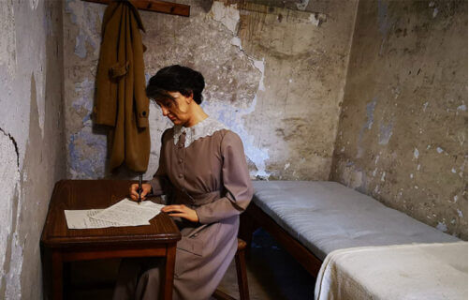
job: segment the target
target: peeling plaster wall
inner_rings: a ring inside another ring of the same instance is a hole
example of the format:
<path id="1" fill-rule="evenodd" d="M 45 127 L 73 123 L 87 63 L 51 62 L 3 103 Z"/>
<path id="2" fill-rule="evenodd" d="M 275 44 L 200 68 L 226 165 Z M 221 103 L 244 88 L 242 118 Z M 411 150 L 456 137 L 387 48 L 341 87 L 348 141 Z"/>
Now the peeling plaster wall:
<path id="1" fill-rule="evenodd" d="M 389 206 L 400 210 L 423 222 L 461 238 L 467 240 L 467 84 L 467 1 L 369 1 L 363 0 L 359 5 L 345 93 L 331 175 L 333 179 L 372 196 Z"/>
<path id="2" fill-rule="evenodd" d="M 60 1 L 48 0 L 39 0 L 17 1 L 0 1 L 0 100 L 0 188 L 2 195 L 0 202 L 0 299 L 37 299 L 42 293 L 42 286 L 39 243 L 54 183 L 65 176 L 65 147 L 62 110 L 62 9 Z"/>
<path id="3" fill-rule="evenodd" d="M 143 38 L 148 50 L 144 55 L 147 79 L 162 67 L 172 64 L 186 65 L 201 71 L 206 79 L 205 101 L 203 108 L 240 135 L 243 140 L 252 177 L 293 180 L 323 180 L 329 177 L 333 150 L 345 80 L 357 2 L 353 1 L 266 1 L 261 4 L 227 4 L 216 1 L 193 1 L 179 2 L 191 5 L 191 17 L 187 18 L 140 11 L 147 31 Z M 68 176 L 72 178 L 98 178 L 110 176 L 106 161 L 106 135 L 102 128 L 94 127 L 90 119 L 94 89 L 94 81 L 99 54 L 101 22 L 105 6 L 74 0 L 67 0 L 64 9 L 65 111 L 68 156 Z M 150 178 L 157 168 L 161 133 L 172 124 L 163 119 L 158 108 L 152 104 L 150 115 L 151 122 L 152 146 L 149 169 L 145 177 Z"/>

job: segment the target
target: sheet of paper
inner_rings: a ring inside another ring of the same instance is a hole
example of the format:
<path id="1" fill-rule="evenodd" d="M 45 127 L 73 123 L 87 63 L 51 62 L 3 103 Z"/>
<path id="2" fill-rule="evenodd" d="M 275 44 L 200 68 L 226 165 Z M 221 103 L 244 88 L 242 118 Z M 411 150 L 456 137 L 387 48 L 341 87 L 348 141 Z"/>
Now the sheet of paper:
<path id="1" fill-rule="evenodd" d="M 115 204 L 105 209 L 93 216 L 94 219 L 98 219 L 104 221 L 135 226 L 149 224 L 149 220 L 150 220 L 160 213 L 161 209 L 164 205 L 154 203 L 150 201 L 143 201 L 139 204 L 126 198 Z"/>
<path id="2" fill-rule="evenodd" d="M 85 229 L 102 228 L 113 227 L 128 226 L 119 223 L 100 220 L 92 218 L 93 216 L 102 211 L 102 209 L 93 209 L 91 210 L 64 210 L 65 215 L 68 228 L 71 229 Z"/>

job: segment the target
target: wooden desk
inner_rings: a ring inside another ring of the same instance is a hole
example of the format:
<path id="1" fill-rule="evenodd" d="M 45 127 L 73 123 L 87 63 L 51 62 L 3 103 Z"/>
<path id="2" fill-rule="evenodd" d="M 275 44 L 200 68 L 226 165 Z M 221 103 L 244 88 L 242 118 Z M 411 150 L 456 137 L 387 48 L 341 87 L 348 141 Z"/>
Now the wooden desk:
<path id="1" fill-rule="evenodd" d="M 127 227 L 114 227 L 99 229 L 90 229 L 80 230 L 67 228 L 64 210 L 89 209 L 105 208 L 117 202 L 128 195 L 129 187 L 132 181 L 108 180 L 64 180 L 56 183 L 51 200 L 47 217 L 43 230 L 41 240 L 41 249 L 43 261 L 43 271 L 45 299 L 63 299 L 63 277 L 64 263 L 73 261 L 131 257 L 166 257 L 165 277 L 163 283 L 163 291 L 164 299 L 171 299 L 172 295 L 176 247 L 177 241 L 181 239 L 180 231 L 170 217 L 163 212 L 150 221 L 151 225 L 147 226 Z"/>

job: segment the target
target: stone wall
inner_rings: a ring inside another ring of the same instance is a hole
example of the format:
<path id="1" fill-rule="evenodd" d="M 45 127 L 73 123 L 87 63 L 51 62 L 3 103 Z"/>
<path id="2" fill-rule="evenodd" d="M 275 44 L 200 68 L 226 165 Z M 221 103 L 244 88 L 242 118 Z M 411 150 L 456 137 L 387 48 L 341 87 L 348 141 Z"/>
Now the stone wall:
<path id="1" fill-rule="evenodd" d="M 387 205 L 402 211 L 421 221 L 448 233 L 467 240 L 467 81 L 467 1 L 368 1 L 364 0 L 359 5 L 348 73 L 331 178 L 372 196 Z"/>
<path id="2" fill-rule="evenodd" d="M 0 189 L 3 193 L 0 202 L 0 299 L 40 299 L 42 287 L 39 243 L 54 183 L 65 177 L 65 141 L 63 133 L 62 94 L 63 63 L 62 46 L 62 5 L 60 1 L 50 0 L 30 0 L 26 1 L 0 1 L 0 164 Z"/>
<path id="3" fill-rule="evenodd" d="M 292 180 L 326 180 L 329 174 L 340 108 L 339 104 L 342 98 L 357 3 L 356 1 L 272 1 L 238 4 L 197 0 L 178 3 L 191 4 L 191 18 L 140 11 L 146 30 L 143 38 L 148 50 L 144 55 L 147 79 L 164 66 L 175 64 L 187 65 L 201 71 L 206 79 L 205 102 L 203 106 L 207 113 L 220 120 L 242 137 L 249 162 L 252 177 Z M 94 81 L 99 54 L 101 22 L 105 6 L 76 0 L 67 0 L 64 9 L 65 101 L 65 113 L 68 154 L 68 177 L 73 178 L 101 178 L 110 176 L 106 163 L 106 135 L 104 129 L 93 126 L 90 116 L 93 102 Z M 148 172 L 145 177 L 149 178 L 157 168 L 161 132 L 172 124 L 161 116 L 160 110 L 153 104 L 150 112 L 152 143 L 152 150 Z"/>

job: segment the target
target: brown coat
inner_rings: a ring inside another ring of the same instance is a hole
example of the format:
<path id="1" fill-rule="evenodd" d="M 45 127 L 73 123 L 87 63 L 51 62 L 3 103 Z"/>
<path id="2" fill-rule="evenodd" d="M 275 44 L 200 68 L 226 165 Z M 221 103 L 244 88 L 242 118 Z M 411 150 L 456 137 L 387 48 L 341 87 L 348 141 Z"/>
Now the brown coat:
<path id="1" fill-rule="evenodd" d="M 188 138 L 184 132 L 175 144 L 174 128 L 168 130 L 163 134 L 159 168 L 154 179 L 149 182 L 156 194 L 167 194 L 173 203 L 184 204 L 196 210 L 200 224 L 178 220 L 177 223 L 181 230 L 182 238 L 177 245 L 173 299 L 202 300 L 208 299 L 216 289 L 234 256 L 237 248 L 237 236 L 239 225 L 239 216 L 250 203 L 253 193 L 242 142 L 236 133 L 226 129 L 218 130 L 206 136 L 198 138 L 188 146 L 184 144 Z M 122 266 L 113 300 L 157 300 L 161 281 L 161 269 L 154 261 L 148 260 L 128 261 Z M 204 125 L 199 123 L 193 127 Z"/>
<path id="2" fill-rule="evenodd" d="M 114 169 L 124 163 L 133 171 L 140 172 L 146 171 L 149 159 L 150 145 L 149 124 L 148 120 L 149 108 L 149 101 L 145 94 L 145 82 L 143 57 L 144 47 L 141 40 L 140 29 L 144 31 L 143 25 L 137 10 L 130 1 L 110 2 L 105 12 L 102 27 L 102 39 L 99 63 L 97 72 L 96 97 L 93 111 L 95 124 L 111 126 L 108 136 L 108 141 L 110 157 L 110 168 Z"/>

